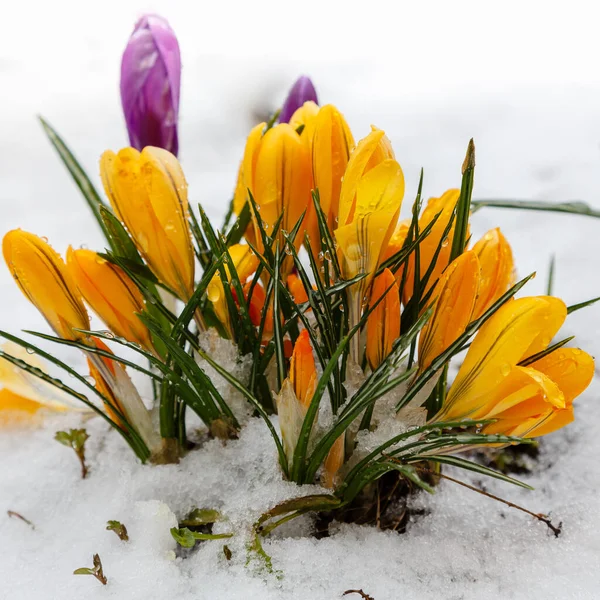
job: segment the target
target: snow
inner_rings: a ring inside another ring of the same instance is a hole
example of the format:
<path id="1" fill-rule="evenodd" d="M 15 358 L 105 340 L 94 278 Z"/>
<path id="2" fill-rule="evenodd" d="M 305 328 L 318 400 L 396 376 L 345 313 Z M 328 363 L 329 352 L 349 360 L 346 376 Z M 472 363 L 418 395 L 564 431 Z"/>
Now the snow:
<path id="1" fill-rule="evenodd" d="M 0 67 L 4 91 L 0 121 L 0 194 L 2 231 L 19 226 L 48 237 L 60 252 L 70 243 L 101 248 L 101 238 L 87 209 L 50 148 L 34 118 L 39 111 L 58 129 L 97 181 L 97 158 L 105 148 L 116 149 L 127 142 L 119 107 L 117 78 L 120 54 L 137 15 L 153 9 L 167 16 L 180 37 L 184 62 L 181 125 L 182 160 L 194 202 L 201 201 L 217 223 L 233 188 L 236 169 L 252 119 L 280 102 L 288 85 L 303 71 L 313 76 L 322 100 L 335 102 L 347 117 L 357 138 L 366 134 L 371 121 L 387 131 L 407 180 L 407 205 L 414 196 L 420 167 L 425 167 L 425 193 L 435 195 L 457 184 L 468 139 L 474 136 L 477 148 L 476 197 L 554 200 L 582 199 L 600 209 L 599 134 L 600 77 L 597 65 L 600 43 L 586 2 L 572 2 L 567 11 L 550 2 L 506 2 L 499 5 L 471 2 L 379 3 L 368 16 L 364 4 L 306 1 L 301 9 L 268 0 L 241 4 L 226 2 L 196 8 L 180 3 L 108 1 L 92 12 L 86 3 L 63 0 L 49 4 L 22 2 L 0 26 Z M 307 535 L 308 519 L 277 531 L 263 544 L 278 574 L 268 574 L 257 560 L 248 561 L 246 545 L 253 520 L 281 500 L 319 488 L 303 488 L 281 481 L 272 442 L 262 421 L 250 419 L 239 439 L 224 446 L 215 439 L 174 466 L 140 466 L 122 440 L 97 419 L 87 421 L 89 478 L 81 481 L 75 454 L 52 439 L 56 431 L 80 424 L 78 415 L 50 419 L 39 429 L 0 431 L 0 597 L 13 600 L 73 598 L 101 599 L 332 600 L 348 589 L 362 589 L 376 600 L 436 598 L 597 598 L 599 586 L 600 528 L 599 493 L 598 381 L 576 402 L 576 423 L 544 440 L 535 474 L 523 478 L 537 489 L 533 492 L 486 480 L 487 490 L 563 522 L 563 534 L 556 539 L 543 523 L 449 482 L 442 482 L 434 496 L 422 495 L 414 501 L 427 512 L 412 521 L 405 535 L 342 524 L 329 539 L 316 540 Z M 556 254 L 555 290 L 569 305 L 598 295 L 599 221 L 582 217 L 485 209 L 472 219 L 475 238 L 499 224 L 513 247 L 520 276 L 539 271 L 528 293 L 543 293 L 550 255 Z M 202 543 L 194 553 L 178 550 L 168 530 L 193 507 L 218 508 L 225 518 L 214 530 L 238 534 L 226 542 L 233 554 L 227 562 L 221 540 Z M 43 320 L 21 295 L 5 269 L 0 269 L 0 328 L 15 332 L 22 328 L 46 330 Z M 563 331 L 594 355 L 599 350 L 600 308 L 593 307 L 570 316 Z M 92 577 L 71 575 L 77 567 L 91 567 L 93 553 L 100 554 L 109 583 L 105 588 Z M 123 542 L 104 527 L 110 518 L 125 523 L 131 542 Z M 81 368 L 84 361 L 74 349 L 60 348 L 60 356 Z M 19 519 L 3 516 L 10 509 L 33 521 L 35 530 Z"/>

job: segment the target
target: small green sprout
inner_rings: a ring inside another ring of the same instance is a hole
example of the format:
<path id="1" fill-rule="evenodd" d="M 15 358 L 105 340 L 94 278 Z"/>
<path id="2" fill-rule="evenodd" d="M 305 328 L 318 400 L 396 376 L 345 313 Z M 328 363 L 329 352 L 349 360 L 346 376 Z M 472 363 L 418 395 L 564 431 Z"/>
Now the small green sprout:
<path id="1" fill-rule="evenodd" d="M 107 522 L 106 531 L 114 531 L 117 536 L 118 536 L 120 540 L 125 541 L 129 541 L 129 537 L 127 529 L 123 524 L 116 520 L 110 520 Z"/>
<path id="2" fill-rule="evenodd" d="M 98 554 L 93 554 L 93 568 L 80 568 L 75 570 L 72 574 L 79 575 L 91 575 L 93 576 L 104 585 L 106 585 L 108 580 L 104 574 L 103 571 L 101 560 Z"/>
<path id="3" fill-rule="evenodd" d="M 86 441 L 89 437 L 85 429 L 70 429 L 69 432 L 63 431 L 58 431 L 55 435 L 55 440 L 64 445 L 73 449 L 79 459 L 81 467 L 81 476 L 84 480 L 89 472 L 85 461 L 85 445 Z"/>

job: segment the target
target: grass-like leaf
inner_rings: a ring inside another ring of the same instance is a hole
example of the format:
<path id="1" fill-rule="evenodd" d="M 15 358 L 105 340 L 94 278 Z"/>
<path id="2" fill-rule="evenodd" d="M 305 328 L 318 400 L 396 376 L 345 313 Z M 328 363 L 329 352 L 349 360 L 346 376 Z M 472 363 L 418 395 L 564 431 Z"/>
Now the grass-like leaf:
<path id="1" fill-rule="evenodd" d="M 485 207 L 529 210 L 564 213 L 600 218 L 600 212 L 591 208 L 587 203 L 580 201 L 570 201 L 559 203 L 554 203 L 545 201 L 525 200 L 499 200 L 492 199 L 488 200 L 476 200 L 472 201 L 473 212 Z"/>
<path id="2" fill-rule="evenodd" d="M 80 190 L 104 234 L 109 242 L 111 238 L 102 218 L 100 211 L 100 207 L 105 205 L 90 179 L 64 141 L 54 129 L 44 118 L 40 116 L 39 120 L 49 140 L 57 152 L 61 160 L 69 172 L 77 186 Z"/>

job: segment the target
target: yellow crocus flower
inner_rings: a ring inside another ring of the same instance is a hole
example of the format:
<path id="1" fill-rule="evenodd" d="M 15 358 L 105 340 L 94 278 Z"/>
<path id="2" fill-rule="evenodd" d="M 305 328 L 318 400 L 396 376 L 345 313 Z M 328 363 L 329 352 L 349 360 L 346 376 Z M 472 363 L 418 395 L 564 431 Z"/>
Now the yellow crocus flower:
<path id="1" fill-rule="evenodd" d="M 376 369 L 390 353 L 393 343 L 400 335 L 400 302 L 398 286 L 394 277 L 389 269 L 385 269 L 379 276 L 374 279 L 370 297 L 370 305 L 374 305 L 385 293 L 385 296 L 370 314 L 367 320 L 366 356 L 372 370 Z"/>
<path id="2" fill-rule="evenodd" d="M 155 352 L 153 346 L 150 333 L 137 315 L 145 311 L 145 303 L 142 295 L 135 284 L 121 268 L 105 260 L 94 251 L 85 249 L 74 249 L 70 246 L 67 251 L 67 266 L 85 300 L 93 310 L 114 334 L 140 345 L 151 352 Z"/>
<path id="3" fill-rule="evenodd" d="M 84 335 L 73 330 L 78 329 L 88 330 L 90 326 L 89 318 L 76 285 L 63 260 L 51 247 L 47 242 L 35 235 L 21 230 L 11 230 L 3 237 L 3 255 L 10 272 L 23 293 L 45 318 L 53 330 L 61 337 L 71 340 L 83 339 Z"/>
<path id="4" fill-rule="evenodd" d="M 502 433 L 526 437 L 541 435 L 565 425 L 572 417 L 572 400 L 590 383 L 594 369 L 593 359 L 583 351 L 576 349 L 560 349 L 527 366 L 520 365 L 521 361 L 545 349 L 566 318 L 566 306 L 559 298 L 539 296 L 511 300 L 501 307 L 479 330 L 452 385 L 442 408 L 434 420 L 479 419 L 498 419 L 496 423 L 484 427 L 485 433 Z"/>
<path id="5" fill-rule="evenodd" d="M 38 309 L 58 335 L 66 339 L 82 341 L 90 346 L 104 347 L 101 341 L 79 333 L 75 329 L 89 330 L 90 324 L 80 293 L 64 261 L 46 242 L 34 235 L 20 230 L 15 230 L 6 234 L 3 241 L 3 250 L 5 259 L 10 270 L 24 294 Z M 144 440 L 151 451 L 156 451 L 160 443 L 160 437 L 154 432 L 151 418 L 129 376 L 118 362 L 103 358 L 96 354 L 85 352 L 89 359 L 102 376 L 123 409 L 123 413 Z"/>
<path id="6" fill-rule="evenodd" d="M 351 327 L 359 322 L 365 296 L 381 257 L 382 252 L 387 246 L 397 221 L 404 192 L 404 178 L 399 164 L 394 159 L 387 159 L 363 175 L 356 184 L 356 202 L 351 221 L 345 225 L 341 225 L 335 232 L 335 237 L 338 244 L 338 253 L 343 277 L 348 280 L 362 273 L 366 276 L 350 288 L 349 318 Z M 354 362 L 359 362 L 359 344 L 358 335 L 352 339 L 352 351 Z"/>
<path id="7" fill-rule="evenodd" d="M 231 337 L 233 336 L 233 328 L 232 321 L 233 315 L 229 315 L 224 289 L 224 284 L 219 273 L 216 273 L 211 280 L 207 288 L 207 297 L 211 301 L 216 315 L 219 320 L 227 329 Z M 247 279 L 256 269 L 258 265 L 258 259 L 251 250 L 249 245 L 236 244 L 229 248 L 229 254 L 237 273 L 241 283 L 243 285 Z M 228 264 L 225 264 L 225 269 L 228 276 L 230 275 Z"/>
<path id="8" fill-rule="evenodd" d="M 146 147 L 141 153 L 132 148 L 125 148 L 116 153 L 105 151 L 100 160 L 101 175 L 106 193 L 117 216 L 126 226 L 138 249 L 150 268 L 160 281 L 169 287 L 180 299 L 187 301 L 194 291 L 194 255 L 188 221 L 188 208 L 187 185 L 180 164 L 172 154 L 160 148 Z"/>
<path id="9" fill-rule="evenodd" d="M 418 349 L 419 370 L 423 371 L 438 356 L 462 335 L 471 320 L 478 293 L 480 282 L 480 264 L 475 252 L 467 251 L 450 264 L 438 282 L 433 292 L 433 311 L 429 320 L 421 330 Z"/>

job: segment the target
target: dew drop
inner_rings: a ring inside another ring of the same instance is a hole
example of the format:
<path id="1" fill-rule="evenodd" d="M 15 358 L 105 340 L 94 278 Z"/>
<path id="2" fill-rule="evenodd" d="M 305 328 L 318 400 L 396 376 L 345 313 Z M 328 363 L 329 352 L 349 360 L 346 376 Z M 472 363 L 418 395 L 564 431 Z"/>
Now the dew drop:
<path id="1" fill-rule="evenodd" d="M 27 353 L 31 355 L 34 354 L 35 354 L 35 350 L 33 348 L 27 347 L 26 350 Z"/>
<path id="2" fill-rule="evenodd" d="M 505 377 L 508 376 L 511 370 L 511 368 L 509 364 L 505 363 L 500 368 L 501 375 Z"/>

